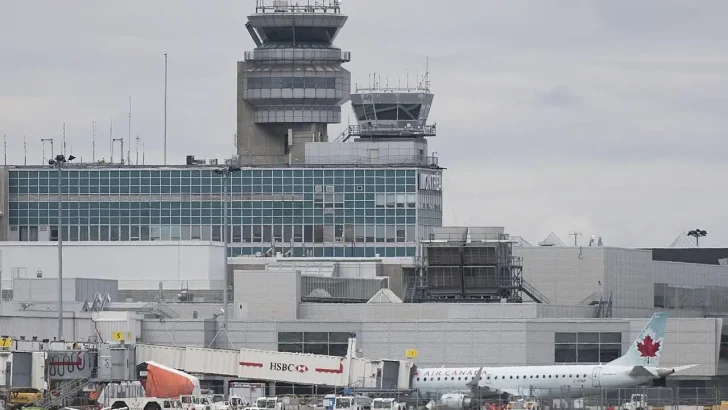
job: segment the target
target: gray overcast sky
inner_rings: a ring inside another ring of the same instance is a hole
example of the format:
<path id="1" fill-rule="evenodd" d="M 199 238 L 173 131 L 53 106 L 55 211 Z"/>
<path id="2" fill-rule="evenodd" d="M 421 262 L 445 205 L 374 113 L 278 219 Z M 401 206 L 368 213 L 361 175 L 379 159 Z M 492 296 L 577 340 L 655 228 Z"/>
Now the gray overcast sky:
<path id="1" fill-rule="evenodd" d="M 607 246 L 668 246 L 681 231 L 699 227 L 709 232 L 705 245 L 728 246 L 728 220 L 725 209 L 728 196 L 728 30 L 728 2 L 721 0 L 646 0 L 636 1 L 534 0 L 485 1 L 400 0 L 344 0 L 343 11 L 351 17 L 335 44 L 353 54 L 348 67 L 355 83 L 366 84 L 372 71 L 393 83 L 424 69 L 428 55 L 436 97 L 431 115 L 439 133 L 430 143 L 446 170 L 444 215 L 446 224 L 497 225 L 536 244 L 552 230 L 566 242 L 571 229 L 584 232 L 583 244 L 591 234 L 602 235 Z M 8 135 L 8 163 L 23 163 L 22 135 L 27 135 L 28 163 L 41 163 L 41 137 L 55 137 L 58 148 L 63 121 L 67 122 L 67 143 L 74 154 L 90 160 L 92 148 L 91 122 L 98 121 L 96 158 L 109 157 L 109 122 L 113 120 L 115 137 L 127 137 L 128 95 L 133 95 L 132 136 L 140 135 L 146 144 L 146 164 L 162 162 L 164 51 L 169 52 L 169 162 L 182 163 L 187 153 L 202 158 L 230 156 L 234 150 L 236 84 L 236 63 L 253 44 L 243 25 L 254 9 L 254 0 L 189 1 L 0 0 L 0 132 Z M 333 125 L 329 134 L 336 136 L 344 126 Z M 343 118 L 351 114 L 346 104 Z"/>

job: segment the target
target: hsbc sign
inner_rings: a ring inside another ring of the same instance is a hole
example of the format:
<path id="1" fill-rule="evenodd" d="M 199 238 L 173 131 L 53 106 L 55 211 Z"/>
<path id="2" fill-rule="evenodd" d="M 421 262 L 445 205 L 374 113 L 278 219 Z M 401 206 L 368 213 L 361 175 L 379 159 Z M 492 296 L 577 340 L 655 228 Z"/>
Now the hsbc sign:
<path id="1" fill-rule="evenodd" d="M 305 365 L 298 365 L 291 363 L 272 362 L 270 365 L 270 370 L 279 371 L 296 372 L 303 373 L 308 371 L 308 367 Z"/>
<path id="2" fill-rule="evenodd" d="M 419 190 L 442 191 L 442 174 L 421 172 L 419 174 Z"/>

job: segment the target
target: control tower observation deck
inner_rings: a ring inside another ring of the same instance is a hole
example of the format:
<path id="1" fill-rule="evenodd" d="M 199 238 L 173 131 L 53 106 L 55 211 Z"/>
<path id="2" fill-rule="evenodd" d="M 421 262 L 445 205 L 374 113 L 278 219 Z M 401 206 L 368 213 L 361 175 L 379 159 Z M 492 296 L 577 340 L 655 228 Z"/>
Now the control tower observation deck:
<path id="1" fill-rule="evenodd" d="M 348 18 L 340 12 L 340 0 L 256 0 L 256 14 L 249 15 L 246 27 L 256 45 L 255 50 L 245 53 L 245 61 L 238 62 L 237 137 L 237 152 L 239 165 L 278 165 L 304 162 L 306 142 L 328 142 L 328 124 L 341 123 L 341 105 L 349 101 L 351 85 L 350 73 L 341 65 L 350 60 L 350 54 L 335 47 L 332 43 Z"/>

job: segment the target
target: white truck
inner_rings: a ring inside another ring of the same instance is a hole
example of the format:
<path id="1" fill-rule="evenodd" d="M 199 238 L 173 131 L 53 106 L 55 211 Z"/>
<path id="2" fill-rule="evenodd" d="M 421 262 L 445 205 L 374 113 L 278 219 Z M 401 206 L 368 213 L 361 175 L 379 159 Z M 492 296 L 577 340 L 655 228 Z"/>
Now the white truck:
<path id="1" fill-rule="evenodd" d="M 256 399 L 254 405 L 246 408 L 243 410 L 299 410 L 300 405 L 297 399 L 293 397 L 277 397 L 273 396 L 271 397 L 260 397 Z"/>
<path id="2" fill-rule="evenodd" d="M 366 396 L 358 395 L 353 396 L 338 396 L 334 398 L 334 410 L 370 410 L 372 406 L 372 399 Z"/>
<path id="3" fill-rule="evenodd" d="M 647 394 L 632 394 L 629 402 L 624 403 L 622 406 L 622 410 L 648 410 L 647 399 Z"/>
<path id="4" fill-rule="evenodd" d="M 406 404 L 402 402 L 397 402 L 396 398 L 374 398 L 372 402 L 371 408 L 377 410 L 406 410 L 407 408 Z"/>

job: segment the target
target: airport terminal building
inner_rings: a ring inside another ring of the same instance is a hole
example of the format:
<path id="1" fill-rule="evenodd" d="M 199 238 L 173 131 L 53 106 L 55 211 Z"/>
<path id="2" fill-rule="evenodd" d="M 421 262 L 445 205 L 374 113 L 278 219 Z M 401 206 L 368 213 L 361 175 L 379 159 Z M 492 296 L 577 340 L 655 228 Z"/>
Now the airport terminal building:
<path id="1" fill-rule="evenodd" d="M 345 355 L 347 339 L 355 333 L 362 357 L 402 359 L 407 350 L 417 350 L 417 366 L 524 365 L 607 362 L 623 354 L 655 311 L 669 313 L 661 366 L 699 365 L 667 379 L 668 386 L 709 387 L 728 384 L 728 330 L 722 322 L 728 314 L 728 251 L 696 249 L 630 249 L 602 246 L 566 246 L 553 235 L 534 246 L 499 227 L 442 227 L 443 167 L 428 150 L 427 139 L 436 135 L 436 126 L 426 123 L 434 97 L 426 79 L 410 89 L 351 89 L 350 74 L 342 67 L 351 56 L 331 43 L 347 19 L 338 7 L 325 10 L 312 6 L 281 11 L 298 15 L 296 28 L 263 7 L 250 17 L 249 30 L 257 47 L 238 63 L 238 155 L 221 165 L 189 159 L 187 166 L 145 166 L 128 164 L 67 164 L 58 185 L 58 171 L 44 165 L 0 167 L 0 336 L 28 340 L 52 340 L 57 336 L 58 238 L 63 238 L 64 340 L 105 341 L 122 331 L 128 341 L 164 345 L 259 349 L 337 355 Z M 350 99 L 358 121 L 338 137 L 329 137 L 327 126 L 340 121 L 340 105 Z M 222 244 L 224 226 L 229 226 L 229 249 Z M 58 219 L 59 185 L 62 193 L 63 215 Z M 223 292 L 229 292 L 229 306 L 223 306 Z M 221 308 L 230 320 L 224 329 Z M 215 171 L 230 170 L 227 178 Z M 229 220 L 222 218 L 228 203 Z"/>

